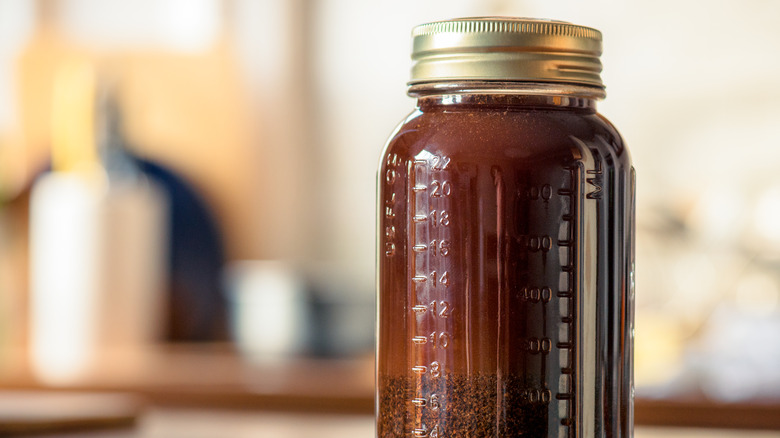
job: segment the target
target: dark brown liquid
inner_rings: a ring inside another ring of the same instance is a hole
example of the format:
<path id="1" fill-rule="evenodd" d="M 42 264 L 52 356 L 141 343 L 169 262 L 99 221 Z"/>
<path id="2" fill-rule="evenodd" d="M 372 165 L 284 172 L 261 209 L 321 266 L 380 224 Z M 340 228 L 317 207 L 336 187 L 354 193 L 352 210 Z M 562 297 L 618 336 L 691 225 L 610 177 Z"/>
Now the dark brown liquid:
<path id="1" fill-rule="evenodd" d="M 629 436 L 631 367 L 630 354 L 632 243 L 630 237 L 633 197 L 630 161 L 614 128 L 596 114 L 590 100 L 570 98 L 471 95 L 454 104 L 443 97 L 421 98 L 420 107 L 397 131 L 386 150 L 380 170 L 378 404 L 378 437 L 429 437 L 574 436 L 577 430 L 604 436 Z"/>

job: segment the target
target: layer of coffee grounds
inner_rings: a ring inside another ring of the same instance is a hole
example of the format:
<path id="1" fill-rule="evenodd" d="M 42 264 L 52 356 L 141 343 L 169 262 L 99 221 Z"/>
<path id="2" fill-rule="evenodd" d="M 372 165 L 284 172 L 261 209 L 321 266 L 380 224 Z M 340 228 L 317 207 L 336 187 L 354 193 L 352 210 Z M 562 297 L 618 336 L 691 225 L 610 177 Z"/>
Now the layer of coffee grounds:
<path id="1" fill-rule="evenodd" d="M 435 378 L 383 377 L 379 381 L 381 388 L 378 415 L 378 438 L 403 438 L 419 436 L 434 438 L 446 438 L 518 437 L 522 436 L 537 437 L 547 436 L 549 422 L 547 404 L 553 402 L 547 399 L 549 393 L 540 388 L 531 388 L 516 376 L 504 376 L 499 380 L 496 375 L 473 375 L 468 377 L 457 375 L 448 375 Z"/>

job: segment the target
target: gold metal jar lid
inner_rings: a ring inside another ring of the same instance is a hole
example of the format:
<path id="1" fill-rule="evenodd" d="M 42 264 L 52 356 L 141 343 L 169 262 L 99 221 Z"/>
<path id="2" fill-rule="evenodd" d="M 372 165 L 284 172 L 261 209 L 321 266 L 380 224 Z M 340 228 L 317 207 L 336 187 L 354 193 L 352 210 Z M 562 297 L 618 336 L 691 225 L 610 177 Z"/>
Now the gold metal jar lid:
<path id="1" fill-rule="evenodd" d="M 598 30 L 565 22 L 522 18 L 488 17 L 456 19 L 425 24 L 415 27 L 412 34 L 413 42 L 412 58 L 413 62 L 410 85 L 431 82 L 475 80 L 554 82 L 603 87 L 600 75 L 602 68 L 599 58 L 602 50 L 602 37 Z"/>

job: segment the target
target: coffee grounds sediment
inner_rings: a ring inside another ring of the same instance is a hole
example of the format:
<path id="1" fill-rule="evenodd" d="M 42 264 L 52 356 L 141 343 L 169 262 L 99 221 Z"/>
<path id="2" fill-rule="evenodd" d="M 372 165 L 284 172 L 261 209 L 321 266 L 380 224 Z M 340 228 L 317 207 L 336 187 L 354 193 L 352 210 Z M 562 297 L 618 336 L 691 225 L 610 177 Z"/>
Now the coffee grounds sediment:
<path id="1" fill-rule="evenodd" d="M 379 438 L 407 438 L 414 435 L 412 431 L 423 426 L 429 432 L 438 425 L 438 438 L 462 438 L 515 437 L 523 436 L 534 437 L 547 437 L 548 425 L 548 412 L 547 405 L 550 401 L 529 400 L 529 391 L 534 392 L 520 377 L 511 375 L 498 379 L 496 375 L 475 375 L 469 376 L 448 375 L 435 378 L 383 377 L 379 381 L 382 389 L 379 402 L 378 433 Z M 412 405 L 412 400 L 422 394 L 428 396 L 425 407 Z M 438 409 L 432 407 L 429 396 L 435 393 L 437 397 Z"/>

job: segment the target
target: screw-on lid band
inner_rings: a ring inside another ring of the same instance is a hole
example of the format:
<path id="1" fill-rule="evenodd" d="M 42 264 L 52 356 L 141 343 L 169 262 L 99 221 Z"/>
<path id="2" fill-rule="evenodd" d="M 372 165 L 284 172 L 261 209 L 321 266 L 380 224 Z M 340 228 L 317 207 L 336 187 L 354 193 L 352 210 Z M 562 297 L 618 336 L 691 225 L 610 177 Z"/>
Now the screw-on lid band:
<path id="1" fill-rule="evenodd" d="M 597 30 L 564 22 L 522 18 L 480 17 L 476 18 L 463 18 L 420 25 L 413 29 L 412 71 L 410 85 L 429 82 L 473 80 L 530 81 L 568 83 L 604 88 L 600 75 L 602 68 L 599 58 L 601 53 L 601 33 Z"/>

